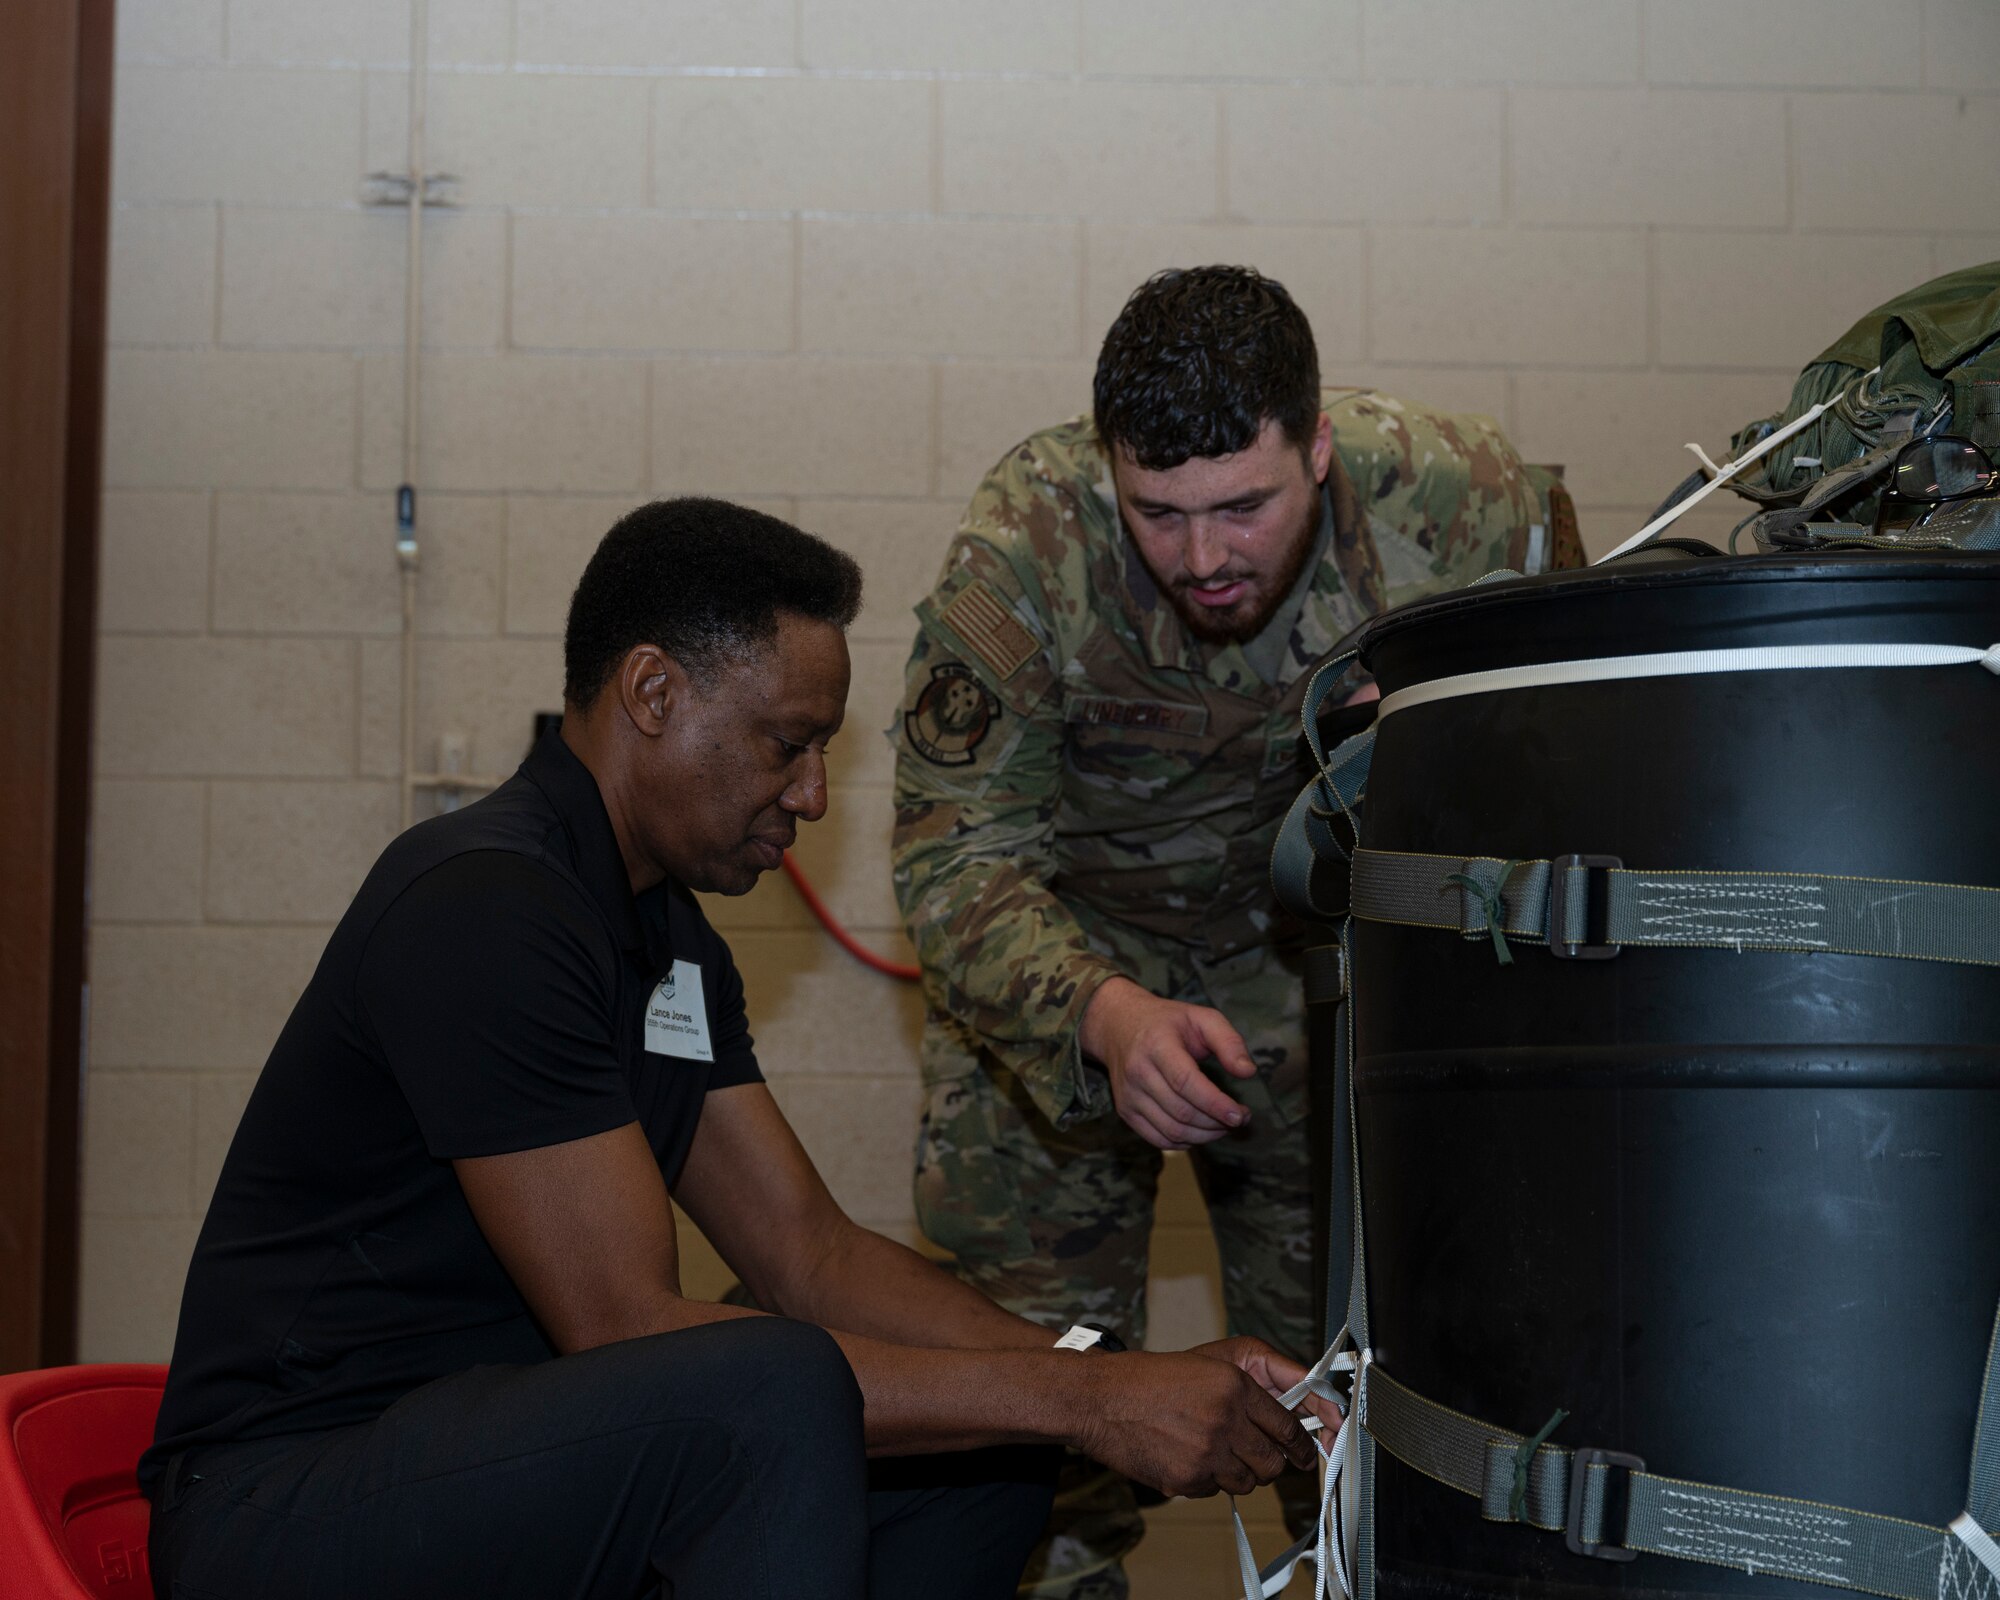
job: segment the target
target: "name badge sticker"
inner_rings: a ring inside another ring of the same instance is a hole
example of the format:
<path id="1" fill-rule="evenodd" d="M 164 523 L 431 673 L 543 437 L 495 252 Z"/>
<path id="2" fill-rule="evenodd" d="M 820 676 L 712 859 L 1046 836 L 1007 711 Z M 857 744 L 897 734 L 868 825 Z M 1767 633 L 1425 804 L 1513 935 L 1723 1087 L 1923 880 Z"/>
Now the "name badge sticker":
<path id="1" fill-rule="evenodd" d="M 709 1063 L 713 1058 L 700 966 L 691 962 L 676 959 L 669 973 L 662 978 L 645 1005 L 645 1045 L 646 1051 Z"/>

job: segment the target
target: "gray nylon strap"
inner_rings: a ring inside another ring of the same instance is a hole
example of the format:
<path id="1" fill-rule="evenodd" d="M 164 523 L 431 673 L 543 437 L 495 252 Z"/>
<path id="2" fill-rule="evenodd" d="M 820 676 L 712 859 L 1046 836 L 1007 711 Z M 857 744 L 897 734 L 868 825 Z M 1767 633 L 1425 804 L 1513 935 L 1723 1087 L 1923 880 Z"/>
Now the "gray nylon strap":
<path id="1" fill-rule="evenodd" d="M 1308 831 L 1312 824 L 1317 782 L 1307 784 L 1294 801 L 1280 827 L 1272 852 L 1270 873 L 1276 899 L 1286 911 L 1303 918 L 1329 919 L 1338 913 L 1332 908 L 1322 908 L 1314 901 L 1310 886 L 1315 855 L 1314 842 Z"/>
<path id="2" fill-rule="evenodd" d="M 1526 1437 L 1431 1403 L 1394 1379 L 1378 1364 L 1370 1368 L 1364 1426 L 1376 1441 L 1413 1469 L 1480 1501 L 1481 1515 L 1488 1520 L 1513 1521 L 1511 1506 L 1516 1461 Z M 1558 1532 L 1564 1528 L 1571 1451 L 1546 1444 L 1536 1451 L 1529 1468 L 1522 1521 Z M 1597 1508 L 1601 1516 L 1601 1488 Z"/>
<path id="3" fill-rule="evenodd" d="M 1795 872 L 1653 870 L 1608 868 L 1601 942 L 1623 945 L 1814 951 L 2000 966 L 2000 888 Z M 1458 857 L 1358 849 L 1354 857 L 1351 894 L 1354 914 L 1366 920 L 1435 927 L 1471 935 L 1488 932 L 1488 902 L 1507 863 L 1492 857 Z M 1553 876 L 1571 930 L 1582 928 L 1592 874 L 1582 869 L 1557 870 L 1542 860 L 1516 864 L 1497 893 L 1506 937 L 1547 942 Z M 1471 879 L 1485 894 L 1450 879 L 1454 874 Z"/>
<path id="4" fill-rule="evenodd" d="M 1353 1236 L 1347 1288 L 1346 1324 L 1355 1349 L 1365 1355 L 1371 1348 L 1367 1292 L 1367 1263 L 1353 1054 L 1356 1000 L 1350 993 L 1338 1012 L 1338 1083 L 1336 1104 L 1346 1123 L 1347 1208 Z M 1375 1439 L 1364 1427 L 1356 1442 L 1354 1600 L 1375 1600 L 1374 1525 Z M 1341 926 L 1340 950 L 1344 971 L 1351 971 L 1353 924 L 1351 916 Z M 1337 1201 L 1334 1220 L 1340 1220 Z"/>
<path id="5" fill-rule="evenodd" d="M 1990 1337 L 1968 1479 L 1967 1513 L 1989 1534 L 2000 1528 L 2000 1314 L 1996 1314 L 1995 1329 Z"/>
<path id="6" fill-rule="evenodd" d="M 1306 1005 L 1336 1004 L 1344 997 L 1345 987 L 1342 954 L 1339 944 L 1306 946 L 1302 955 L 1302 978 Z"/>
<path id="7" fill-rule="evenodd" d="M 1948 1530 L 1812 1502 L 1752 1493 L 1633 1471 L 1627 1481 L 1624 1529 L 1603 1526 L 1613 1476 L 1624 1469 L 1594 1462 L 1589 1465 L 1576 1533 L 1584 1544 L 1604 1544 L 1914 1600 L 1993 1600 L 2000 1583 Z M 1509 1507 L 1516 1455 L 1524 1437 L 1435 1404 L 1395 1381 L 1377 1363 L 1370 1369 L 1364 1425 L 1374 1441 L 1411 1467 L 1479 1500 L 1482 1515 L 1493 1520 L 1514 1521 Z M 1523 1520 L 1549 1531 L 1564 1529 L 1575 1452 L 1550 1443 L 1537 1450 L 1530 1469 Z"/>
<path id="8" fill-rule="evenodd" d="M 1434 927 L 1467 934 L 1488 930 L 1486 903 L 1465 885 L 1448 881 L 1453 874 L 1473 879 L 1490 894 L 1495 888 L 1506 863 L 1496 858 L 1461 858 L 1363 849 L 1355 851 L 1351 890 L 1353 914 L 1364 920 Z M 1536 860 L 1515 867 L 1499 891 L 1505 914 L 1503 930 L 1509 937 L 1545 938 L 1550 863 Z"/>
<path id="9" fill-rule="evenodd" d="M 1352 815 L 1366 786 L 1375 736 L 1372 727 L 1342 743 L 1322 766 L 1320 777 L 1303 787 L 1285 818 L 1273 847 L 1272 878 L 1279 903 L 1297 915 L 1330 922 L 1346 915 L 1347 907 L 1321 905 L 1312 893 L 1312 869 L 1316 860 L 1342 860 L 1347 853 L 1335 831 L 1336 818 Z"/>
<path id="10" fill-rule="evenodd" d="M 1489 1446 L 1512 1452 L 1524 1438 L 1432 1403 L 1392 1378 L 1378 1363 L 1369 1371 L 1363 1424 L 1372 1436 L 1407 1465 L 1445 1485 L 1483 1499 Z M 1554 1447 L 1544 1446 L 1537 1457 L 1555 1454 Z"/>
<path id="11" fill-rule="evenodd" d="M 1373 727 L 1347 739 L 1329 757 L 1320 738 L 1318 720 L 1322 707 L 1346 678 L 1357 652 L 1345 641 L 1312 674 L 1302 704 L 1302 729 L 1318 775 L 1304 787 L 1282 823 L 1272 852 L 1271 875 L 1277 900 L 1286 910 L 1305 918 L 1334 921 L 1347 915 L 1347 907 L 1322 906 L 1313 897 L 1311 879 L 1315 859 L 1345 859 L 1346 853 L 1333 829 L 1333 819 L 1343 813 L 1351 815 L 1365 789 L 1374 741 Z"/>
<path id="12" fill-rule="evenodd" d="M 1570 1460 L 1568 1452 L 1544 1446 L 1536 1451 L 1527 1475 L 1521 1520 L 1546 1530 L 1561 1531 L 1565 1523 Z M 1496 1439 L 1488 1442 L 1479 1497 L 1482 1518 L 1495 1521 L 1515 1521 L 1511 1508 L 1519 1442 Z"/>
<path id="13" fill-rule="evenodd" d="M 1965 1552 L 1944 1529 L 1809 1502 L 1748 1493 L 1643 1474 L 1632 1475 L 1625 1547 L 1912 1600 L 1938 1600 L 1945 1587 L 1942 1576 Z"/>
<path id="14" fill-rule="evenodd" d="M 1322 799 L 1322 783 L 1318 779 L 1304 788 L 1292 804 L 1274 842 L 1271 863 L 1271 877 L 1276 897 L 1283 908 L 1302 918 L 1324 922 L 1336 921 L 1346 914 L 1346 907 L 1322 904 L 1313 893 L 1312 878 L 1315 861 L 1343 859 L 1345 852 L 1333 831 L 1332 814 Z"/>
<path id="15" fill-rule="evenodd" d="M 1962 548 L 1978 551 L 2000 548 L 2000 516 L 1990 516 L 1981 522 L 1974 531 L 1963 539 Z"/>

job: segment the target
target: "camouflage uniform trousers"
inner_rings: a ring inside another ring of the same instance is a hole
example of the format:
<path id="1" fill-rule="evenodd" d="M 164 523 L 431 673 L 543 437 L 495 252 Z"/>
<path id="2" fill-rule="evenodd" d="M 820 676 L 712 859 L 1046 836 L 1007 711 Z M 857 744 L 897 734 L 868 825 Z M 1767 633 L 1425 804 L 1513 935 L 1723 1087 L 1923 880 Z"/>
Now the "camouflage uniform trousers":
<path id="1" fill-rule="evenodd" d="M 919 1138 L 915 1190 L 919 1222 L 930 1241 L 954 1254 L 957 1274 L 1005 1306 L 1054 1330 L 1076 1321 L 1102 1322 L 1136 1348 L 1145 1338 L 1148 1246 L 1163 1155 L 1111 1113 L 1061 1131 L 1033 1106 L 1018 1079 L 948 1018 L 929 1018 L 924 1051 L 926 1107 Z M 1156 993 L 1219 1009 L 1244 1035 L 1260 1073 L 1240 1082 L 1210 1068 L 1213 1077 L 1253 1111 L 1250 1125 L 1189 1153 L 1219 1251 L 1228 1331 L 1257 1337 L 1308 1363 L 1317 1331 L 1311 1279 L 1305 1040 L 1302 991 L 1295 964 L 1271 949 L 1254 949 L 1216 964 L 1177 962 L 1179 981 L 1126 968 Z M 1048 1531 L 1023 1576 L 1020 1593 L 1041 1600 L 1124 1600 L 1129 1588 L 1121 1563 L 1144 1533 L 1131 1483 L 1091 1461 L 1073 1456 L 1062 1474 Z M 1278 1487 L 1294 1531 L 1309 1527 L 1318 1499 L 1311 1474 L 1288 1473 Z"/>

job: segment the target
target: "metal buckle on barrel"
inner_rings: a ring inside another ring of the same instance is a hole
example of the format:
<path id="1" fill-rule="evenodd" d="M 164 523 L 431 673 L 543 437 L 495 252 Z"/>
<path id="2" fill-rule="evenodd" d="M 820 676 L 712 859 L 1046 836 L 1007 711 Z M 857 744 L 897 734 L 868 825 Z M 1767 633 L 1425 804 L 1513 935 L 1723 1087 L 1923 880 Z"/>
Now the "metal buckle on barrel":
<path id="1" fill-rule="evenodd" d="M 1624 866 L 1621 857 L 1572 853 L 1550 861 L 1547 943 L 1550 953 L 1561 959 L 1606 960 L 1617 955 L 1623 946 L 1603 940 L 1608 920 L 1608 876 L 1591 877 L 1585 901 L 1582 928 L 1571 928 L 1567 912 L 1567 879 L 1572 870 L 1604 874 Z"/>
<path id="2" fill-rule="evenodd" d="M 1629 1516 L 1629 1473 L 1645 1471 L 1645 1461 L 1635 1455 L 1596 1448 L 1578 1448 L 1571 1461 L 1564 1532 L 1567 1548 L 1578 1555 L 1615 1562 L 1631 1562 L 1639 1553 L 1624 1546 Z M 1602 1532 L 1605 1537 L 1593 1542 L 1581 1538 L 1588 1470 L 1593 1465 L 1626 1469 L 1628 1477 L 1615 1481 L 1607 1476 Z M 1610 1537 L 1615 1526 L 1616 1538 Z"/>

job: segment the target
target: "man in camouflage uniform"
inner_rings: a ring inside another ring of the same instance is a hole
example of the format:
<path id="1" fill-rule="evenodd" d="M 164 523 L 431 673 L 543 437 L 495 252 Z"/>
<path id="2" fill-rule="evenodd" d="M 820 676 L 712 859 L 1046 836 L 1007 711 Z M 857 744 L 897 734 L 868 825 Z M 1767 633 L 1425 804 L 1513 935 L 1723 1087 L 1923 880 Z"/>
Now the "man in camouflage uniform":
<path id="1" fill-rule="evenodd" d="M 1161 274 L 1138 289 L 1108 335 L 1096 374 L 1094 413 L 1033 435 L 1005 457 L 976 491 L 920 622 L 897 726 L 895 890 L 924 969 L 926 1101 L 914 1185 L 921 1228 L 967 1279 L 1013 1310 L 1056 1327 L 1087 1319 L 1141 1342 L 1148 1242 L 1162 1149 L 1190 1149 L 1220 1251 L 1229 1326 L 1310 1360 L 1313 1341 L 1303 1005 L 1295 938 L 1272 899 L 1267 868 L 1278 823 L 1302 784 L 1300 708 L 1310 666 L 1368 614 L 1523 560 L 1552 526 L 1537 483 L 1490 419 L 1440 414 L 1361 390 L 1321 393 L 1310 327 L 1281 286 L 1244 268 Z M 1129 1483 L 1082 1461 L 1066 1473 L 1049 1534 L 1022 1591 L 1047 1597 L 1124 1596 L 1123 1558 L 1143 1532 Z M 1286 1510 L 1310 1523 L 1311 1485 L 1295 1482 Z"/>

